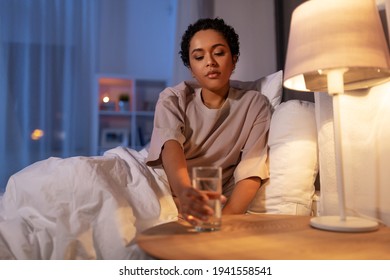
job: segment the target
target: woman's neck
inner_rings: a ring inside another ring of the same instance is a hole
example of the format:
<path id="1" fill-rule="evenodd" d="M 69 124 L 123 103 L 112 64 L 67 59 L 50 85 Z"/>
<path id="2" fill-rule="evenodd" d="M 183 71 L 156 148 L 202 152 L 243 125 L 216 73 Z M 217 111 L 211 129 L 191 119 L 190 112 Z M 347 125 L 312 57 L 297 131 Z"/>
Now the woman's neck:
<path id="1" fill-rule="evenodd" d="M 201 95 L 202 102 L 203 102 L 205 106 L 211 109 L 216 109 L 221 108 L 225 101 L 228 95 L 229 91 L 229 85 L 228 87 L 218 91 L 213 91 L 208 89 L 202 88 Z"/>

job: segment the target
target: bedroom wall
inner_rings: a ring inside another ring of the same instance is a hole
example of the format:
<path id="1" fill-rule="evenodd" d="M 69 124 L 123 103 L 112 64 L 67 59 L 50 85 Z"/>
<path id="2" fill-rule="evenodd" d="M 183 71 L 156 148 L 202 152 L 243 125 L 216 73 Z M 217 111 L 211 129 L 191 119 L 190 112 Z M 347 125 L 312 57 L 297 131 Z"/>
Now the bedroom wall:
<path id="1" fill-rule="evenodd" d="M 130 74 L 139 77 L 147 78 L 164 79 L 168 81 L 174 80 L 173 59 L 178 54 L 174 52 L 176 25 L 178 18 L 177 13 L 181 12 L 178 8 L 185 7 L 192 8 L 203 0 L 118 0 L 114 1 L 108 0 L 101 0 L 101 12 L 98 66 L 97 72 L 104 73 Z M 241 52 L 240 60 L 233 77 L 236 79 L 249 80 L 275 72 L 277 68 L 275 28 L 274 15 L 274 0 L 259 1 L 255 0 L 207 0 L 214 1 L 214 15 L 223 18 L 236 29 L 240 36 Z M 148 19 L 144 20 L 146 14 Z"/>
<path id="2" fill-rule="evenodd" d="M 235 72 L 233 78 L 245 80 L 255 79 L 259 77 L 279 70 L 283 70 L 288 40 L 291 16 L 294 9 L 307 0 L 265 0 L 261 1 L 255 0 L 245 0 L 241 1 L 233 0 L 215 0 L 214 11 L 215 9 L 215 15 L 223 18 L 236 29 L 240 36 L 241 50 L 241 54 L 239 63 Z M 305 93 L 291 90 L 283 89 L 283 101 L 295 99 L 305 100 L 314 102 L 314 93 Z"/>
<path id="3" fill-rule="evenodd" d="M 240 49 L 241 53 L 237 67 L 233 76 L 234 79 L 248 80 L 253 80 L 263 76 L 277 71 L 276 42 L 274 8 L 274 0 L 259 1 L 257 0 L 215 0 L 214 9 L 215 16 L 221 17 L 229 24 L 233 26 L 240 37 Z"/>
<path id="4" fill-rule="evenodd" d="M 145 0 L 141 1 L 135 0 L 100 0 L 100 12 L 99 53 L 97 58 L 98 72 L 103 73 L 127 74 L 132 76 L 153 79 L 162 79 L 167 80 L 171 79 L 173 61 L 174 33 L 176 21 L 176 12 L 177 0 Z"/>

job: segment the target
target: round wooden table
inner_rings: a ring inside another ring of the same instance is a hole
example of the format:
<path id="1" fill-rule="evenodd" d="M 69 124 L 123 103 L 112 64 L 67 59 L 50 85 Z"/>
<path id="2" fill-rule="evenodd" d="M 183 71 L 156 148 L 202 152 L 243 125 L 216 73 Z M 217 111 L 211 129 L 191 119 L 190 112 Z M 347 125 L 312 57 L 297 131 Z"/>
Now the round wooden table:
<path id="1" fill-rule="evenodd" d="M 186 260 L 193 259 L 203 260 L 212 259 L 246 260 L 253 259 L 267 259 L 271 260 L 286 259 L 306 260 L 311 259 L 366 259 L 390 259 L 390 227 L 380 226 L 377 231 L 362 233 L 348 233 L 325 231 L 312 228 L 309 224 L 310 216 L 297 216 L 261 214 L 259 215 L 240 215 L 224 216 L 222 220 L 222 230 L 213 232 L 196 232 L 186 221 L 180 221 L 159 225 L 143 232 L 137 239 L 138 245 L 148 254 L 158 259 L 182 259 Z"/>

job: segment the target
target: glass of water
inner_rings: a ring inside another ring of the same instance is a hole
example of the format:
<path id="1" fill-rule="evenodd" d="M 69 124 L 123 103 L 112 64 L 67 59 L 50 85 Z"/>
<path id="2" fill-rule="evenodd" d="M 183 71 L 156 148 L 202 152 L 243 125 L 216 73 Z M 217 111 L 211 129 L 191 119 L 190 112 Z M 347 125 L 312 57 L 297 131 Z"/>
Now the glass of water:
<path id="1" fill-rule="evenodd" d="M 199 190 L 204 193 L 208 196 L 208 205 L 213 209 L 214 213 L 207 221 L 200 221 L 196 227 L 194 228 L 198 231 L 212 231 L 219 230 L 221 226 L 221 220 L 222 212 L 221 206 L 222 180 L 222 167 L 201 166 L 203 167 L 194 167 L 192 170 L 192 177 L 193 187 Z"/>

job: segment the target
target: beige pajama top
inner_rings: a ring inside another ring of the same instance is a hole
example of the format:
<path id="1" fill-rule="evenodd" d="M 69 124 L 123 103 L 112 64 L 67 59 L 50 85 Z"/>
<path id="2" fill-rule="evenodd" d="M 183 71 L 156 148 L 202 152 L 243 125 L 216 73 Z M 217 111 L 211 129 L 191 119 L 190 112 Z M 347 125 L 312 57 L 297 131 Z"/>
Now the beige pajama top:
<path id="1" fill-rule="evenodd" d="M 236 182 L 251 177 L 259 177 L 264 180 L 269 177 L 267 165 L 267 139 L 271 116 L 271 106 L 267 98 L 257 91 L 247 91 L 239 89 L 230 88 L 227 98 L 220 109 L 210 109 L 204 105 L 202 101 L 200 88 L 194 88 L 183 82 L 177 86 L 166 88 L 160 95 L 156 107 L 153 132 L 146 161 L 149 166 L 161 166 L 161 153 L 164 143 L 169 140 L 177 140 L 183 148 L 187 162 L 189 173 L 194 166 L 221 166 L 223 170 L 223 193 L 229 198 Z"/>

